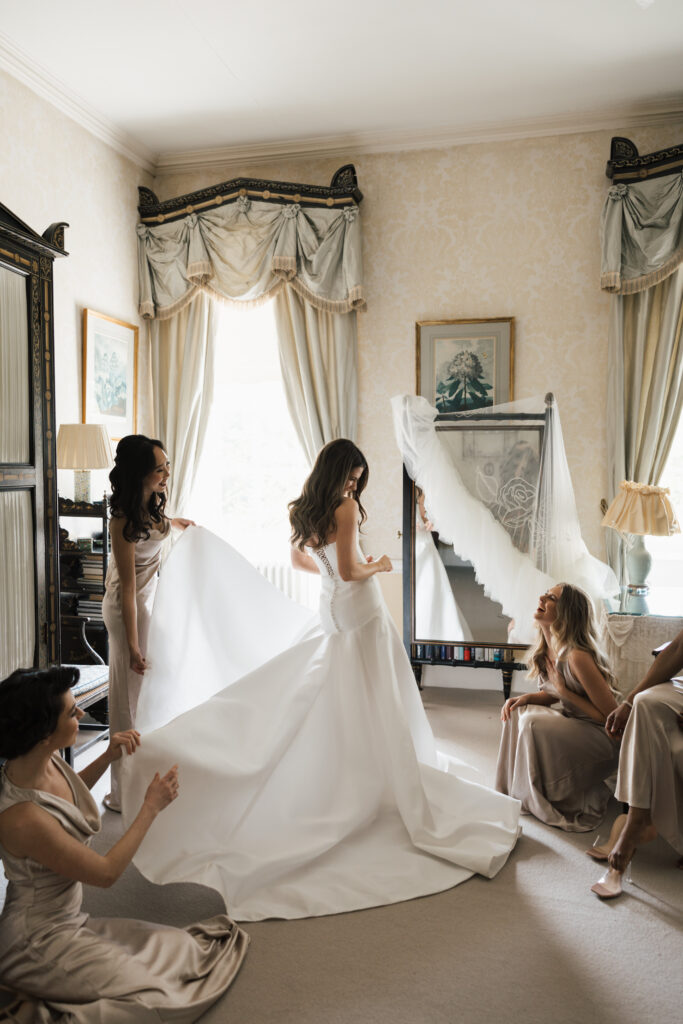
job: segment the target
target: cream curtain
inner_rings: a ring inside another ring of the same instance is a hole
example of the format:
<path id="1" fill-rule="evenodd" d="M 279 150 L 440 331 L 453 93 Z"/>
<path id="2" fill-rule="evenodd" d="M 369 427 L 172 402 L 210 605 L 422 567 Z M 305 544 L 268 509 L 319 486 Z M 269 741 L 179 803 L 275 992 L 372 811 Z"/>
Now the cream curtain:
<path id="1" fill-rule="evenodd" d="M 0 463 L 27 463 L 29 459 L 29 371 L 27 339 L 28 335 L 26 277 L 0 267 Z"/>
<path id="2" fill-rule="evenodd" d="M 667 459 L 683 405 L 683 177 L 678 173 L 641 182 L 614 185 L 609 189 L 602 216 L 602 289 L 612 292 L 609 326 L 607 423 L 609 500 L 613 499 L 623 479 L 657 485 Z M 621 545 L 613 531 L 607 531 L 609 561 L 618 574 L 622 572 Z"/>
<path id="3" fill-rule="evenodd" d="M 320 310 L 287 284 L 276 296 L 275 304 L 281 366 L 288 406 L 300 441 L 311 464 L 320 448 L 328 441 L 341 437 L 355 438 L 357 411 L 357 338 L 355 312 L 336 314 Z"/>
<path id="4" fill-rule="evenodd" d="M 33 524 L 33 513 L 30 493 L 26 490 L 0 491 L 0 680 L 19 667 L 29 667 L 33 664 L 35 641 Z"/>
<path id="5" fill-rule="evenodd" d="M 171 319 L 153 321 L 150 327 L 153 394 L 157 435 L 165 444 L 173 468 L 169 484 L 168 506 L 173 515 L 181 515 L 187 512 L 197 461 L 203 445 L 210 410 L 214 395 L 214 356 L 217 328 L 217 315 L 212 299 L 201 291 L 179 312 Z"/>

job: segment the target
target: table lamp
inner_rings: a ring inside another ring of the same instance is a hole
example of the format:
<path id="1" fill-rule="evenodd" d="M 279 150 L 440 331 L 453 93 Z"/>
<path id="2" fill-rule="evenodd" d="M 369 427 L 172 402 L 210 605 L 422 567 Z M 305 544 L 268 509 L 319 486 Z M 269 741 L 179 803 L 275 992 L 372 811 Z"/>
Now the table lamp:
<path id="1" fill-rule="evenodd" d="M 101 424 L 62 424 L 59 429 L 57 440 L 57 466 L 61 469 L 75 469 L 74 496 L 76 502 L 90 503 L 90 470 L 111 468 L 113 462 L 109 435 L 106 427 Z"/>
<path id="2" fill-rule="evenodd" d="M 677 518 L 670 501 L 668 488 L 628 481 L 622 481 L 618 492 L 605 514 L 601 525 L 613 528 L 622 536 L 630 534 L 631 542 L 627 541 L 625 560 L 628 578 L 624 611 L 630 614 L 648 614 L 647 596 L 650 591 L 646 581 L 651 567 L 652 559 L 644 544 L 643 536 L 669 536 L 681 532 Z"/>

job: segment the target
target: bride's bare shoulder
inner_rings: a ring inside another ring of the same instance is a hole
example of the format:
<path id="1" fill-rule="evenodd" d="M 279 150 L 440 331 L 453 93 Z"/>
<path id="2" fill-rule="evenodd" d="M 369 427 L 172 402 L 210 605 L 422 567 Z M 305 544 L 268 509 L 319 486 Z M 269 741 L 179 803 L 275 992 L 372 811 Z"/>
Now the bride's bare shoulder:
<path id="1" fill-rule="evenodd" d="M 359 517 L 358 506 L 357 502 L 351 497 L 345 497 L 340 504 L 335 510 L 335 519 L 337 523 L 341 522 L 346 523 L 357 523 Z"/>

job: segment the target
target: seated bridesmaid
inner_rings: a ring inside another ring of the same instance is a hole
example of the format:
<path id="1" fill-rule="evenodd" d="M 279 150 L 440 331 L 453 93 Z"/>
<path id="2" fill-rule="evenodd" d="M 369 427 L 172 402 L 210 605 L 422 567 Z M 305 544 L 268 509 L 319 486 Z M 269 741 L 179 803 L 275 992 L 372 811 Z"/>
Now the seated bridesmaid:
<path id="1" fill-rule="evenodd" d="M 132 825 L 104 856 L 90 850 L 90 841 L 100 830 L 100 816 L 89 790 L 124 748 L 132 755 L 141 740 L 134 730 L 114 734 L 106 751 L 77 775 L 56 752 L 74 743 L 82 713 L 77 707 L 69 688 L 79 679 L 77 669 L 63 667 L 44 670 L 18 670 L 0 684 L 0 756 L 7 759 L 0 769 L 0 852 L 8 882 L 6 901 L 0 917 L 1 981 L 35 1001 L 30 1020 L 193 1022 L 228 989 L 246 954 L 248 937 L 224 914 L 184 929 L 115 918 L 92 919 L 81 911 L 82 883 L 108 888 L 121 876 L 156 817 L 178 794 L 177 768 L 173 768 L 161 779 L 157 773 L 148 787 L 143 804 Z"/>
<path id="2" fill-rule="evenodd" d="M 609 872 L 591 888 L 601 898 L 617 897 L 622 891 L 622 876 L 639 846 L 661 835 L 680 856 L 678 866 L 683 868 L 683 692 L 669 680 L 683 671 L 683 632 L 681 632 L 657 658 L 644 678 L 607 718 L 606 731 L 617 739 L 622 737 L 616 798 L 628 805 L 628 814 L 617 817 L 607 844 L 599 848 L 599 859 L 609 860 Z"/>
<path id="3" fill-rule="evenodd" d="M 602 821 L 611 792 L 605 780 L 617 770 L 619 745 L 604 732 L 605 719 L 617 705 L 615 680 L 598 646 L 591 600 L 580 589 L 569 584 L 558 584 L 541 596 L 534 618 L 538 628 L 538 641 L 529 656 L 529 677 L 538 679 L 538 691 L 507 699 L 502 710 L 503 727 L 496 773 L 496 789 L 522 801 L 522 809 L 548 824 L 570 831 L 589 831 Z"/>

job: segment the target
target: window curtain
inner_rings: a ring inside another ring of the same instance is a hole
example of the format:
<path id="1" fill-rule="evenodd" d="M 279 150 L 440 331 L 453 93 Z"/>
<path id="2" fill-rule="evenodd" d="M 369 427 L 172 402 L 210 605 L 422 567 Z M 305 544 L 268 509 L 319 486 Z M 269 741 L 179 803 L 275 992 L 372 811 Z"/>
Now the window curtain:
<path id="1" fill-rule="evenodd" d="M 276 296 L 281 361 L 288 404 L 305 451 L 311 461 L 322 444 L 338 436 L 356 437 L 357 349 L 356 311 L 364 307 L 359 209 L 351 194 L 335 198 L 339 190 L 310 187 L 316 198 L 307 203 L 288 186 L 261 182 L 261 189 L 231 189 L 231 182 L 151 208 L 141 205 L 138 229 L 140 296 L 140 315 L 152 321 L 153 386 L 157 431 L 169 447 L 175 470 L 169 505 L 178 515 L 185 511 L 212 399 L 212 353 L 216 340 L 215 317 L 210 316 L 210 301 L 259 302 Z"/>
<path id="2" fill-rule="evenodd" d="M 168 508 L 173 516 L 187 512 L 197 463 L 203 444 L 214 394 L 213 364 L 218 320 L 212 301 L 208 295 L 200 292 L 172 318 L 153 321 L 150 328 L 152 379 L 156 434 L 165 445 L 172 468 L 168 489 Z"/>
<path id="3" fill-rule="evenodd" d="M 602 262 L 601 287 L 612 294 L 609 324 L 607 425 L 609 501 L 613 499 L 623 479 L 657 485 L 667 459 L 683 405 L 683 172 L 679 171 L 640 181 L 620 182 L 609 188 L 602 216 Z M 622 576 L 622 547 L 614 531 L 607 531 L 608 557 L 618 576 Z"/>

